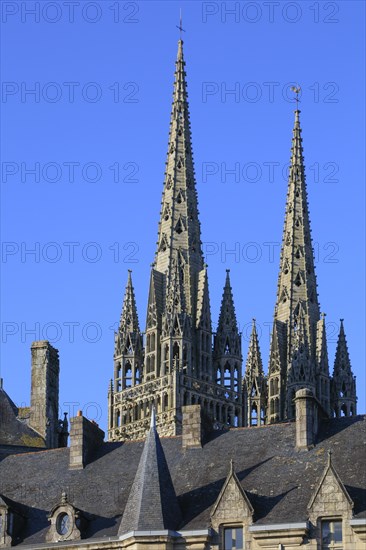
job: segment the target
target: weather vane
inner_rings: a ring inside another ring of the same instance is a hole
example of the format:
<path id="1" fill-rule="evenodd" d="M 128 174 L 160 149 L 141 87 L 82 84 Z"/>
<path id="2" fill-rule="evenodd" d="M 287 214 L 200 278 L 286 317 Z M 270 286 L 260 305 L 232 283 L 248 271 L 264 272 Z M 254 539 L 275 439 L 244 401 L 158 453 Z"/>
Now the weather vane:
<path id="1" fill-rule="evenodd" d="M 182 24 L 182 11 L 180 8 L 180 20 L 179 27 L 177 24 L 176 26 L 180 31 L 180 39 L 182 39 L 182 32 L 185 32 L 185 29 L 183 29 Z"/>
<path id="2" fill-rule="evenodd" d="M 291 92 L 292 90 L 296 95 L 296 99 L 295 97 L 296 103 L 296 107 L 298 111 L 298 104 L 300 100 L 299 97 L 299 95 L 301 91 L 301 87 L 299 86 L 292 86 L 291 88 Z"/>

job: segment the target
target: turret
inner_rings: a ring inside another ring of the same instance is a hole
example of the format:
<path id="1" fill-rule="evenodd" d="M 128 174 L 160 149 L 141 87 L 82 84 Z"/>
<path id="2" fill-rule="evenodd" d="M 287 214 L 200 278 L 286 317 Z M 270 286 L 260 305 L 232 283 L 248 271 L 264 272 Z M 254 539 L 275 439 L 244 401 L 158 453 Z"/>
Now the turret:
<path id="1" fill-rule="evenodd" d="M 246 364 L 246 368 L 243 383 L 244 420 L 244 426 L 257 426 L 265 423 L 267 400 L 267 391 L 266 378 L 264 374 L 255 319 L 253 319 L 252 331 L 250 339 L 249 347 Z"/>
<path id="2" fill-rule="evenodd" d="M 220 422 L 231 425 L 242 425 L 242 376 L 241 372 L 242 366 L 241 341 L 241 335 L 238 329 L 230 278 L 230 270 L 226 270 L 226 279 L 223 293 L 219 318 L 218 327 L 214 339 L 214 348 L 213 353 L 214 369 L 216 373 L 216 382 L 223 387 L 226 396 L 237 402 L 238 407 L 232 407 L 227 410 L 227 418 L 216 419 Z"/>
<path id="3" fill-rule="evenodd" d="M 357 414 L 356 378 L 353 374 L 348 349 L 344 328 L 343 319 L 340 319 L 340 330 L 337 344 L 333 374 L 331 386 L 331 406 L 332 412 L 336 417 L 345 416 L 351 416 Z"/>

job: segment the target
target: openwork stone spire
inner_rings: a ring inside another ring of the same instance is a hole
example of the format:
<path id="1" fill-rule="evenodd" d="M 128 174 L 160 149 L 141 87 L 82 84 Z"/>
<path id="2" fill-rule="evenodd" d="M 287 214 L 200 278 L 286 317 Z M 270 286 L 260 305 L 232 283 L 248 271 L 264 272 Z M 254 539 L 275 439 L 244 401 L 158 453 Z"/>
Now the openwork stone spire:
<path id="1" fill-rule="evenodd" d="M 241 345 L 241 335 L 238 330 L 237 322 L 231 285 L 230 278 L 230 270 L 226 270 L 226 279 L 222 299 L 217 331 L 214 340 L 214 369 L 216 372 L 216 382 L 225 388 L 227 396 L 231 396 L 240 405 L 242 404 L 242 378 L 241 369 L 242 362 Z M 238 424 L 241 425 L 242 419 L 242 407 L 240 406 L 240 414 L 236 409 L 228 414 L 235 414 Z"/>
<path id="2" fill-rule="evenodd" d="M 120 319 L 119 332 L 124 334 L 133 333 L 140 333 L 137 311 L 135 296 L 132 281 L 132 271 L 128 269 L 128 277 L 122 310 Z"/>
<path id="3" fill-rule="evenodd" d="M 300 111 L 296 108 L 292 144 L 284 228 L 280 264 L 269 367 L 269 391 L 268 418 L 270 422 L 294 417 L 294 398 L 296 390 L 307 386 L 322 401 L 317 381 L 320 366 L 317 363 L 317 335 L 320 316 L 309 218 L 300 121 Z M 328 397 L 329 395 L 329 375 L 325 373 L 328 378 Z M 326 370 L 324 363 L 320 370 Z"/>
<path id="4" fill-rule="evenodd" d="M 191 139 L 190 121 L 184 57 L 183 52 L 183 41 L 179 39 L 176 66 L 167 160 L 158 234 L 158 242 L 154 268 L 158 271 L 167 275 L 167 285 L 170 285 L 174 276 L 174 265 L 175 255 L 178 250 L 184 276 L 184 289 L 187 313 L 194 314 L 194 308 L 195 290 L 192 286 L 197 277 L 197 273 L 203 269 L 203 258 L 201 246 L 194 168 Z"/>
<path id="5" fill-rule="evenodd" d="M 115 392 L 125 389 L 135 384 L 140 382 L 143 357 L 143 351 L 142 336 L 140 332 L 135 298 L 132 280 L 131 271 L 129 270 L 119 327 L 117 333 L 115 333 L 114 372 L 114 388 Z M 113 386 L 109 390 L 109 399 L 111 400 L 113 396 Z M 119 424 L 120 418 L 114 420 Z"/>
<path id="6" fill-rule="evenodd" d="M 335 416 L 350 416 L 356 414 L 356 405 L 357 401 L 356 392 L 356 379 L 352 371 L 346 338 L 343 323 L 343 319 L 340 319 L 340 329 L 336 351 L 333 375 L 331 395 L 332 399 L 332 411 Z"/>
<path id="7" fill-rule="evenodd" d="M 275 318 L 280 321 L 290 323 L 292 327 L 289 333 L 288 345 L 290 350 L 295 336 L 293 328 L 301 307 L 306 317 L 307 330 L 311 329 L 310 324 L 314 326 L 320 317 L 317 290 L 311 235 L 305 177 L 302 141 L 300 123 L 300 111 L 296 109 L 293 134 L 285 219 L 278 284 L 277 300 L 275 310 Z M 314 341 L 313 326 L 309 337 Z"/>
<path id="8" fill-rule="evenodd" d="M 253 319 L 252 331 L 249 346 L 246 364 L 246 369 L 243 384 L 244 400 L 246 415 L 244 421 L 244 425 L 250 426 L 264 424 L 265 422 L 267 397 L 266 378 L 264 374 L 255 319 Z"/>

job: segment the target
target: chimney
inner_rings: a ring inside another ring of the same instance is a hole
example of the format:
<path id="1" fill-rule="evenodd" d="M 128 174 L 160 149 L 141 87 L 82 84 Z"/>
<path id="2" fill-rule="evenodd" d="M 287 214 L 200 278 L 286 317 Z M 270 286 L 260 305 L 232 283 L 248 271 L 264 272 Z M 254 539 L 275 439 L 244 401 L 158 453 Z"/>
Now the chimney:
<path id="1" fill-rule="evenodd" d="M 202 438 L 203 434 L 201 412 L 201 407 L 198 403 L 197 405 L 190 405 L 182 407 L 183 419 L 182 426 L 183 424 L 182 435 L 182 445 L 183 449 L 196 448 L 202 448 Z"/>
<path id="2" fill-rule="evenodd" d="M 43 437 L 47 448 L 58 448 L 58 429 L 59 425 L 58 420 L 59 394 L 59 359 L 58 350 L 54 348 L 48 341 L 34 341 L 31 347 L 32 362 L 31 367 L 31 400 L 29 425 Z"/>
<path id="3" fill-rule="evenodd" d="M 88 463 L 94 452 L 102 445 L 104 438 L 104 433 L 95 422 L 91 421 L 81 415 L 83 414 L 79 411 L 76 417 L 70 419 L 71 428 L 70 429 L 70 458 L 69 469 L 83 469 Z"/>
<path id="4" fill-rule="evenodd" d="M 297 391 L 295 396 L 296 412 L 296 448 L 299 450 L 308 450 L 314 446 L 318 430 L 318 404 L 311 391 L 311 390 L 304 388 Z"/>

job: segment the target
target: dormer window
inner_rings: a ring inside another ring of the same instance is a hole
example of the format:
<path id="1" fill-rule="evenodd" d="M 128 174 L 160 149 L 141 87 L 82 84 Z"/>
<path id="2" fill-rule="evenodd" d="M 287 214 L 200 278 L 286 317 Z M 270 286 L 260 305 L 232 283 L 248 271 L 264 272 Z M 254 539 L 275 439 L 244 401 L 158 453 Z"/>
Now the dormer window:
<path id="1" fill-rule="evenodd" d="M 323 520 L 321 523 L 321 550 L 343 550 L 343 545 L 342 522 L 340 519 L 332 519 L 330 520 Z"/>
<path id="2" fill-rule="evenodd" d="M 0 494 L 0 548 L 5 547 L 9 547 L 13 545 L 17 542 L 19 534 L 22 530 L 24 526 L 24 517 L 17 511 L 12 507 L 10 509 L 8 500 Z"/>
<path id="3" fill-rule="evenodd" d="M 68 501 L 67 495 L 64 491 L 62 494 L 60 503 L 53 508 L 50 514 L 49 519 L 51 524 L 46 538 L 47 542 L 55 542 L 77 540 L 81 539 L 86 527 L 86 520 L 81 512 L 71 504 Z"/>
<path id="4" fill-rule="evenodd" d="M 66 536 L 70 530 L 71 524 L 71 520 L 69 514 L 63 512 L 58 515 L 58 516 L 56 520 L 56 529 L 59 534 L 59 535 Z"/>
<path id="5" fill-rule="evenodd" d="M 223 531 L 224 541 L 223 550 L 244 550 L 243 532 L 243 528 L 238 526 L 239 527 L 226 527 Z"/>

